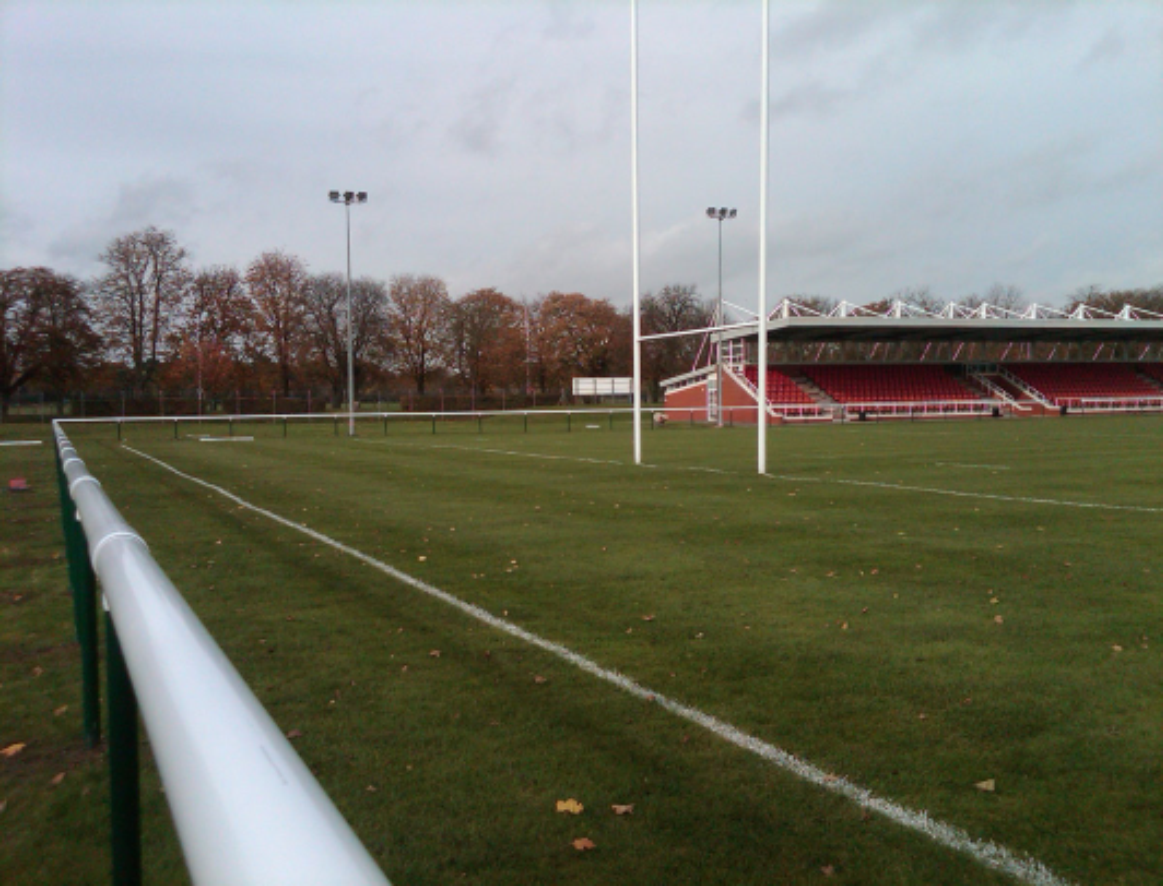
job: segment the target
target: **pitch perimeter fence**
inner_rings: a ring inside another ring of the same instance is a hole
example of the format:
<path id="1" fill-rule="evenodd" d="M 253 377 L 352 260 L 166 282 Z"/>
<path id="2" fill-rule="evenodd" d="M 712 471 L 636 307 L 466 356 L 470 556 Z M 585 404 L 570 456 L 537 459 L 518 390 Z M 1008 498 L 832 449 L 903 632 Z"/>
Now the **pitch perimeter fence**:
<path id="1" fill-rule="evenodd" d="M 138 713 L 144 722 L 191 878 L 197 886 L 265 886 L 269 884 L 350 884 L 354 886 L 388 886 L 387 879 L 286 738 L 148 551 L 146 543 L 124 520 L 85 465 L 59 423 L 54 423 L 59 486 L 77 633 L 82 648 L 84 729 L 91 747 L 100 740 L 96 582 L 99 578 L 106 612 L 105 621 L 113 877 L 115 886 L 137 886 L 142 880 L 138 754 Z"/>

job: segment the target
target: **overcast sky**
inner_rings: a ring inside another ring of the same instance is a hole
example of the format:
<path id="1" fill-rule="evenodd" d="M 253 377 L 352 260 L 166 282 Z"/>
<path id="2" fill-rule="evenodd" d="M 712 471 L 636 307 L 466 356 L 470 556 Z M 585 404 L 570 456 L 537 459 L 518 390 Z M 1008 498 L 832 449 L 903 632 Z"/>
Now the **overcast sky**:
<path id="1" fill-rule="evenodd" d="M 246 265 L 263 251 L 281 249 L 302 257 L 313 272 L 344 270 L 344 209 L 327 201 L 329 189 L 367 190 L 371 202 L 352 210 L 353 272 L 386 279 L 400 272 L 443 276 L 453 297 L 490 285 L 520 299 L 557 289 L 630 302 L 630 0 L 282 2 L 0 0 L 0 267 L 41 264 L 84 277 L 98 270 L 97 256 L 112 238 L 153 224 L 174 231 L 197 265 Z M 1060 303 L 1081 286 L 1134 287 L 1163 284 L 1163 1 L 995 0 L 772 2 L 769 299 L 795 292 L 866 302 L 921 285 L 948 299 L 1007 283 L 1043 303 Z M 642 289 L 689 282 L 709 297 L 717 291 L 717 224 L 704 216 L 710 204 L 739 208 L 739 218 L 724 223 L 724 296 L 745 306 L 757 303 L 761 2 L 639 0 Z"/>

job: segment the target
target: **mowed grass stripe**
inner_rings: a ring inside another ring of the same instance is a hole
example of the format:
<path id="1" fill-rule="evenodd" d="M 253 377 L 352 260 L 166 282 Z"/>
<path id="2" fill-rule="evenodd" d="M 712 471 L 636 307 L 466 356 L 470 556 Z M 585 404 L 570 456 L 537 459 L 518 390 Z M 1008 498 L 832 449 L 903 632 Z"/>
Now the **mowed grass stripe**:
<path id="1" fill-rule="evenodd" d="M 897 824 L 922 834 L 940 845 L 965 854 L 984 865 L 1035 886 L 1062 886 L 1066 883 L 1036 859 L 1021 856 L 991 842 L 975 839 L 963 830 L 934 819 L 924 812 L 905 808 L 841 777 L 836 776 L 771 744 L 743 732 L 732 725 L 641 685 L 628 676 L 604 668 L 588 658 L 520 627 L 324 534 L 256 505 L 217 485 L 182 471 L 169 464 L 142 451 L 126 446 L 126 450 L 188 481 L 210 490 L 240 506 L 357 559 L 394 579 L 444 603 L 496 630 L 520 639 L 639 699 L 657 704 L 666 710 L 820 788 L 847 798 L 863 808 L 881 815 Z"/>

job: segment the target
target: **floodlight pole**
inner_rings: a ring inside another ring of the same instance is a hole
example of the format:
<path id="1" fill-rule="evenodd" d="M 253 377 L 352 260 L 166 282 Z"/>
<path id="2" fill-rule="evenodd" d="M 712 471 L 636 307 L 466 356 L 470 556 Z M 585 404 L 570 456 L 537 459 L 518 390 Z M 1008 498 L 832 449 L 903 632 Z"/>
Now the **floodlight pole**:
<path id="1" fill-rule="evenodd" d="M 346 333 L 349 428 L 349 437 L 355 437 L 354 410 L 355 412 L 354 384 L 353 329 L 351 258 L 351 241 L 350 208 L 352 203 L 367 203 L 367 192 L 332 191 L 328 194 L 331 202 L 341 203 L 345 206 L 346 226 L 346 262 L 347 266 L 346 283 L 346 296 L 347 310 Z"/>
<path id="2" fill-rule="evenodd" d="M 724 325 L 724 312 L 722 286 L 722 224 L 725 219 L 732 219 L 736 217 L 738 211 L 733 208 L 719 208 L 711 207 L 706 210 L 707 217 L 718 221 L 718 294 L 715 325 L 720 326 Z M 723 409 L 722 404 L 723 382 L 722 357 L 722 333 L 719 331 L 716 346 L 716 379 L 718 404 L 717 409 L 717 423 L 719 427 L 723 427 Z"/>

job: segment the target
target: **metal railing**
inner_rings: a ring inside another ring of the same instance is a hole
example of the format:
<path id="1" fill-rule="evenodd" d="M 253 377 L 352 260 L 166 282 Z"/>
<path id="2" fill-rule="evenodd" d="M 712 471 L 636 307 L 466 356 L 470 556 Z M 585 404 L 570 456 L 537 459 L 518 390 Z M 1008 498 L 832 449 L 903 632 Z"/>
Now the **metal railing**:
<path id="1" fill-rule="evenodd" d="M 53 423 L 61 482 L 63 516 L 75 596 L 95 593 L 94 576 L 100 580 L 106 611 L 109 692 L 109 752 L 112 782 L 114 883 L 140 883 L 140 838 L 138 829 L 137 710 L 145 724 L 190 875 L 197 886 L 258 886 L 268 884 L 351 884 L 385 886 L 387 879 L 291 745 L 148 551 L 146 543 L 124 520 L 84 464 L 58 423 Z M 91 673 L 86 676 L 86 701 L 96 682 Z M 95 653 L 85 650 L 82 659 L 95 669 Z M 96 621 L 78 607 L 78 634 L 83 620 Z M 95 622 L 90 636 L 81 643 L 95 643 Z"/>

